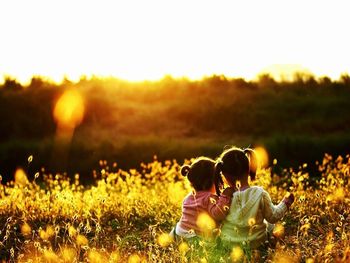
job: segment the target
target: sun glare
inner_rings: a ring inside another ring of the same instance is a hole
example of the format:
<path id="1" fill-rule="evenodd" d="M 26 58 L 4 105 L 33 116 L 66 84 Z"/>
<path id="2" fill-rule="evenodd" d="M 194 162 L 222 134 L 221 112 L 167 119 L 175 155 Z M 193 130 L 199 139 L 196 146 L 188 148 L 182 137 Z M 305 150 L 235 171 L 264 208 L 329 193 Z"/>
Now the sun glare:
<path id="1" fill-rule="evenodd" d="M 263 147 L 259 146 L 259 147 L 254 148 L 254 150 L 257 156 L 258 162 L 260 167 L 264 168 L 268 166 L 269 164 L 269 156 L 267 150 Z"/>
<path id="2" fill-rule="evenodd" d="M 58 126 L 64 129 L 73 129 L 80 124 L 83 118 L 84 114 L 84 104 L 82 96 L 75 90 L 68 90 L 59 98 L 55 106 L 53 114 Z"/>
<path id="3" fill-rule="evenodd" d="M 16 185 L 17 184 L 22 186 L 26 185 L 26 184 L 28 181 L 27 176 L 25 172 L 22 168 L 18 168 L 15 172 L 14 177 Z"/>
<path id="4" fill-rule="evenodd" d="M 34 75 L 45 76 L 57 82 L 65 76 L 72 80 L 78 80 L 81 75 L 113 76 L 132 81 L 160 79 L 165 75 L 195 79 L 214 74 L 224 74 L 230 77 L 241 77 L 252 79 L 263 70 L 275 65 L 299 65 L 317 75 L 326 75 L 337 79 L 341 74 L 350 70 L 349 38 L 345 34 L 350 19 L 346 1 L 325 2 L 305 1 L 298 0 L 288 3 L 274 0 L 262 1 L 206 1 L 186 1 L 182 0 L 170 2 L 157 0 L 143 1 L 71 1 L 65 0 L 52 2 L 40 0 L 30 1 L 13 0 L 0 2 L 0 9 L 4 11 L 0 18 L 4 40 L 0 45 L 0 76 L 10 75 L 25 83 Z"/>

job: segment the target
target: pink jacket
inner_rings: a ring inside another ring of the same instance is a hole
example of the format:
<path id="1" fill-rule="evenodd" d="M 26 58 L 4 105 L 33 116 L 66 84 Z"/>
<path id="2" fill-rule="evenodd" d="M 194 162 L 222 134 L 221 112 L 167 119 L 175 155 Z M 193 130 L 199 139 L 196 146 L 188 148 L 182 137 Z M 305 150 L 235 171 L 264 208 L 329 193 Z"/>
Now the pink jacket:
<path id="1" fill-rule="evenodd" d="M 223 195 L 219 196 L 215 195 L 208 191 L 200 191 L 188 194 L 185 198 L 183 202 L 182 211 L 182 216 L 178 224 L 179 224 L 180 228 L 188 231 L 193 230 L 196 234 L 200 234 L 200 230 L 196 223 L 199 214 L 205 212 L 217 222 L 224 220 L 229 211 L 231 201 L 231 197 Z"/>

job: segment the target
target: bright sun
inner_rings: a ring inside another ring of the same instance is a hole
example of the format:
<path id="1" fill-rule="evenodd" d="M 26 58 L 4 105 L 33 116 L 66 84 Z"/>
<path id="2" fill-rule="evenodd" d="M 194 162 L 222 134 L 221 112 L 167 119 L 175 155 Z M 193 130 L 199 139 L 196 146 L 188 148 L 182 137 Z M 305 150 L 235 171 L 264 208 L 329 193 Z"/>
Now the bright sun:
<path id="1" fill-rule="evenodd" d="M 316 75 L 326 75 L 337 79 L 341 73 L 350 72 L 350 40 L 345 33 L 350 22 L 346 1 L 303 1 L 299 0 L 287 2 L 274 0 L 258 1 L 187 1 L 183 0 L 173 1 L 156 0 L 144 1 L 70 1 L 66 0 L 56 1 L 35 0 L 31 1 L 1 1 L 0 6 L 2 13 L 0 17 L 3 38 L 0 44 L 0 76 L 7 75 L 15 76 L 23 82 L 35 75 L 43 75 L 59 82 L 66 75 L 69 79 L 76 80 L 82 75 L 114 76 L 129 80 L 158 79 L 167 74 L 177 77 L 201 78 L 206 75 L 219 74 L 235 77 L 253 78 L 264 69 L 273 68 L 278 76 L 279 66 L 284 70 L 292 65 L 299 65 Z"/>

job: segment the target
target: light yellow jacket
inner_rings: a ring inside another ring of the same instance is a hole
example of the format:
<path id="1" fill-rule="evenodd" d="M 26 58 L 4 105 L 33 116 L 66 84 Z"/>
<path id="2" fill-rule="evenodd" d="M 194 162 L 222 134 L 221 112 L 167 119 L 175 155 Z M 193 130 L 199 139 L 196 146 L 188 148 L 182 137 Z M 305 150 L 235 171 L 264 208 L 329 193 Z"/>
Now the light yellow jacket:
<path id="1" fill-rule="evenodd" d="M 252 186 L 242 191 L 238 191 L 233 193 L 232 201 L 230 207 L 229 213 L 223 223 L 221 231 L 221 236 L 222 240 L 227 242 L 241 244 L 244 242 L 252 248 L 259 247 L 263 242 L 267 240 L 267 226 L 266 221 L 272 224 L 275 223 L 283 217 L 288 209 L 286 204 L 282 201 L 277 205 L 273 204 L 269 195 L 262 187 L 256 186 Z"/>

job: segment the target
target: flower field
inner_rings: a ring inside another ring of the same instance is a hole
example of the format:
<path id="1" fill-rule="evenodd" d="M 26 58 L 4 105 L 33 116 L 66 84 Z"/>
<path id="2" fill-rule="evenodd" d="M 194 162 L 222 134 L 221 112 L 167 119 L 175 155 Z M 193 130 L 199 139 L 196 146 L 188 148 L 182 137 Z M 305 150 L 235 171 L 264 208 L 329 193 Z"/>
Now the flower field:
<path id="1" fill-rule="evenodd" d="M 141 164 L 140 169 L 125 171 L 119 169 L 117 163 L 109 164 L 105 161 L 100 161 L 100 171 L 94 171 L 95 183 L 87 186 L 83 184 L 83 175 L 76 175 L 73 180 L 62 174 L 53 175 L 45 173 L 45 168 L 33 175 L 28 175 L 24 170 L 18 169 L 12 182 L 0 185 L 0 259 L 6 262 L 185 262 L 245 262 L 252 258 L 237 247 L 226 253 L 217 250 L 214 238 L 203 239 L 197 246 L 184 241 L 174 242 L 167 234 L 181 216 L 181 202 L 185 195 L 191 191 L 189 184 L 179 173 L 180 165 L 174 160 L 161 163 L 155 157 L 153 163 Z M 274 202 L 279 202 L 288 191 L 295 194 L 296 200 L 283 220 L 275 225 L 274 234 L 277 240 L 276 248 L 268 250 L 268 262 L 350 262 L 350 156 L 333 158 L 326 154 L 323 161 L 319 163 L 319 174 L 311 178 L 306 171 L 307 164 L 300 165 L 299 170 L 285 169 L 278 175 L 272 167 L 260 170 L 255 184 L 263 186 L 270 194 Z M 212 231 L 218 233 L 217 227 L 208 221 Z M 33 157 L 28 157 L 29 166 Z"/>

